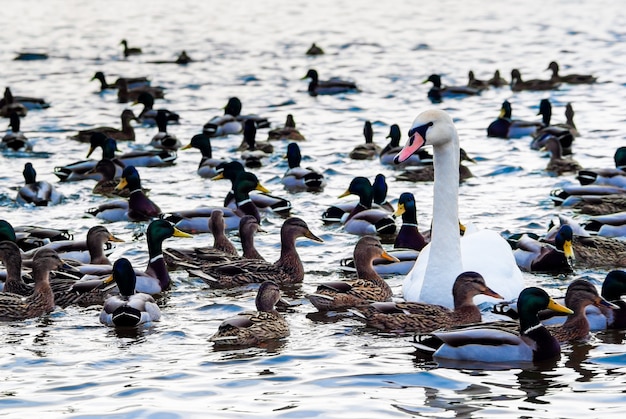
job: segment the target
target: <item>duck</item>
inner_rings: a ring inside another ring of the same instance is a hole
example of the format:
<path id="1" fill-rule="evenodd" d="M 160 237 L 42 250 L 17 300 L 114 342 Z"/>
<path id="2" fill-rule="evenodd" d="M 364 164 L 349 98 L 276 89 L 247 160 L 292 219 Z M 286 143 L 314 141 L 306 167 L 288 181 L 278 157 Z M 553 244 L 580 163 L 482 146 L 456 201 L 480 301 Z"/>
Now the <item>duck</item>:
<path id="1" fill-rule="evenodd" d="M 400 146 L 401 134 L 400 127 L 396 124 L 391 124 L 388 136 L 385 138 L 390 138 L 389 142 L 382 150 L 379 155 L 380 162 L 384 165 L 390 165 L 394 167 L 398 167 L 394 163 L 395 155 L 403 148 Z M 399 166 L 401 167 L 408 166 L 413 166 L 432 165 L 432 155 L 427 151 L 422 149 L 415 154 L 411 156 Z"/>
<path id="2" fill-rule="evenodd" d="M 395 176 L 396 180 L 415 182 L 425 182 L 434 181 L 434 166 L 430 165 L 424 165 L 422 166 L 408 169 Z M 473 163 L 477 163 L 474 159 L 470 157 L 464 149 L 460 148 L 459 180 L 461 182 L 462 182 L 475 176 L 468 167 L 462 164 L 463 161 L 468 161 Z"/>
<path id="3" fill-rule="evenodd" d="M 615 168 L 585 169 L 578 172 L 576 177 L 579 181 L 581 185 L 609 185 L 621 188 L 626 188 L 626 147 L 620 147 L 615 150 L 614 156 Z"/>
<path id="4" fill-rule="evenodd" d="M 9 127 L 12 129 L 4 135 L 0 144 L 0 149 L 9 149 L 13 151 L 18 151 L 29 152 L 34 148 L 32 143 L 20 129 L 20 125 L 21 123 L 19 114 L 13 110 L 9 115 L 10 120 Z"/>
<path id="5" fill-rule="evenodd" d="M 115 82 L 111 84 L 107 83 L 105 75 L 103 71 L 97 71 L 92 78 L 91 81 L 96 80 L 100 81 L 100 90 L 103 91 L 110 89 L 116 89 L 125 81 L 129 89 L 141 86 L 150 86 L 150 81 L 147 77 L 143 76 L 133 77 L 119 77 Z"/>
<path id="6" fill-rule="evenodd" d="M 47 206 L 60 204 L 64 197 L 49 181 L 37 181 L 36 177 L 37 173 L 31 162 L 27 162 L 24 167 L 23 174 L 25 182 L 23 187 L 19 188 L 15 201 L 21 205 L 31 204 L 37 206 Z"/>
<path id="7" fill-rule="evenodd" d="M 626 237 L 626 211 L 616 212 L 618 213 L 594 216 L 589 216 L 587 222 L 584 227 L 587 231 L 592 232 L 599 236 L 607 237 L 622 238 Z"/>
<path id="8" fill-rule="evenodd" d="M 591 84 L 595 83 L 598 79 L 594 76 L 589 74 L 569 74 L 564 76 L 559 74 L 559 64 L 555 61 L 551 61 L 546 70 L 551 70 L 552 72 L 551 80 L 556 82 L 560 82 L 570 84 Z"/>
<path id="9" fill-rule="evenodd" d="M 94 168 L 86 173 L 86 175 L 90 175 L 92 173 L 97 173 L 101 175 L 101 179 L 97 181 L 92 190 L 92 193 L 96 195 L 101 195 L 109 197 L 116 197 L 129 198 L 131 190 L 126 186 L 121 189 L 115 189 L 119 183 L 119 177 L 116 176 L 118 167 L 113 160 L 107 159 L 103 159 L 98 162 Z M 150 189 L 142 188 L 144 195 L 148 193 Z"/>
<path id="10" fill-rule="evenodd" d="M 571 273 L 573 270 L 575 255 L 573 248 L 573 231 L 570 225 L 564 224 L 559 229 L 554 238 L 554 245 L 534 238 L 526 234 L 522 235 L 519 240 L 515 243 L 515 249 L 513 253 L 518 266 L 523 270 L 529 272 Z"/>
<path id="11" fill-rule="evenodd" d="M 112 269 L 111 281 L 115 282 L 119 290 L 119 294 L 112 295 L 106 298 L 99 316 L 99 322 L 107 326 L 118 327 L 136 327 L 140 325 L 160 320 L 161 312 L 152 295 L 140 292 L 136 292 L 135 288 L 137 280 L 135 272 L 129 260 L 125 258 L 119 258 L 114 263 Z"/>
<path id="12" fill-rule="evenodd" d="M 402 150 L 396 157 L 397 162 L 403 161 L 426 144 L 432 145 L 434 150 L 434 168 L 435 172 L 431 242 L 423 248 L 412 270 L 406 277 L 403 284 L 403 293 L 405 300 L 437 304 L 452 308 L 453 304 L 451 291 L 455 278 L 462 272 L 469 270 L 481 273 L 489 287 L 496 290 L 506 299 L 514 299 L 524 287 L 522 274 L 514 259 L 510 246 L 500 234 L 486 229 L 466 232 L 461 239 L 459 229 L 458 199 L 459 179 L 459 137 L 451 117 L 443 110 L 431 109 L 422 112 L 416 117 L 409 132 L 410 138 Z"/>
<path id="13" fill-rule="evenodd" d="M 506 139 L 513 138 L 520 138 L 526 136 L 535 134 L 540 129 L 544 127 L 543 123 L 536 121 L 531 121 L 515 119 L 512 118 L 512 108 L 511 103 L 506 99 L 502 104 L 499 116 L 493 121 L 489 125 L 487 129 L 487 136 Z"/>
<path id="14" fill-rule="evenodd" d="M 452 291 L 454 302 L 454 308 L 450 309 L 444 306 L 414 302 L 379 302 L 363 304 L 357 307 L 353 312 L 365 320 L 367 325 L 382 331 L 398 333 L 429 333 L 439 329 L 480 322 L 482 318 L 480 310 L 474 302 L 474 296 L 483 295 L 498 299 L 503 299 L 498 293 L 487 287 L 484 279 L 479 273 L 468 271 L 458 275 L 454 282 Z"/>
<path id="15" fill-rule="evenodd" d="M 322 55 L 324 54 L 324 50 L 320 47 L 315 44 L 317 43 L 312 43 L 312 44 L 306 52 L 306 55 L 313 56 L 318 55 Z"/>
<path id="16" fill-rule="evenodd" d="M 352 194 L 359 196 L 359 201 L 342 203 L 344 202 L 337 203 L 326 209 L 322 215 L 322 220 L 326 223 L 343 223 L 348 218 L 349 214 L 353 212 L 357 206 L 361 205 L 360 211 L 365 209 L 368 204 L 372 207 L 392 214 L 394 210 L 392 206 L 386 201 L 387 189 L 386 178 L 380 173 L 375 179 L 374 183 L 370 185 L 369 180 L 363 181 L 362 179 L 358 180 L 353 179 L 351 182 L 352 190 Z M 350 194 L 344 193 L 339 197 L 342 198 Z M 352 182 L 356 182 L 353 186 Z M 375 198 L 377 202 L 373 202 Z"/>
<path id="17" fill-rule="evenodd" d="M 598 307 L 606 319 L 606 324 L 608 329 L 626 329 L 626 304 L 621 297 L 626 294 L 626 271 L 614 269 L 608 272 L 603 282 L 601 289 L 601 297 L 617 306 L 619 308 Z"/>
<path id="18" fill-rule="evenodd" d="M 156 99 L 165 99 L 165 88 L 161 86 L 141 85 L 131 88 L 126 80 L 122 79 L 118 86 L 117 98 L 118 96 L 118 103 L 123 103 L 134 102 L 138 100 L 139 96 L 143 93 L 149 93 Z"/>
<path id="19" fill-rule="evenodd" d="M 583 214 L 596 215 L 610 214 L 622 211 L 626 211 L 626 187 L 598 184 L 577 185 L 571 184 L 566 184 L 550 191 L 550 198 L 556 206 L 571 208 Z"/>
<path id="20" fill-rule="evenodd" d="M 14 96 L 10 88 L 6 87 L 3 95 L 3 99 L 0 100 L 0 112 L 7 112 L 0 116 L 9 116 L 14 109 L 22 117 L 26 116 L 25 110 L 44 109 L 49 108 L 50 104 L 43 98 L 38 97 L 20 96 Z"/>
<path id="21" fill-rule="evenodd" d="M 237 150 L 242 151 L 241 158 L 246 167 L 255 168 L 262 167 L 261 159 L 269 156 L 273 152 L 274 148 L 270 142 L 266 141 L 256 141 L 257 128 L 256 124 L 253 120 L 249 119 L 244 122 L 243 139 Z"/>
<path id="22" fill-rule="evenodd" d="M 273 263 L 259 260 L 236 260 L 216 265 L 209 264 L 200 266 L 196 269 L 187 269 L 190 275 L 199 277 L 212 287 L 221 288 L 230 288 L 270 280 L 282 285 L 287 284 L 297 284 L 302 282 L 304 277 L 304 268 L 295 246 L 297 238 L 304 237 L 317 242 L 324 242 L 321 238 L 312 233 L 305 221 L 297 217 L 291 217 L 283 222 L 281 229 L 281 257 Z"/>
<path id="23" fill-rule="evenodd" d="M 178 229 L 169 221 L 162 219 L 155 219 L 149 223 L 146 229 L 146 239 L 148 250 L 148 263 L 144 271 L 135 268 L 137 279 L 135 287 L 135 291 L 154 295 L 170 289 L 171 285 L 171 280 L 164 260 L 163 251 L 163 242 L 167 239 L 172 237 L 189 238 L 193 236 Z M 79 288 L 81 283 L 88 283 L 93 282 L 102 283 L 107 281 L 110 277 L 112 273 L 112 269 L 111 265 L 84 265 L 76 267 L 84 274 L 80 281 L 74 286 Z M 112 294 L 116 290 L 111 290 Z"/>
<path id="24" fill-rule="evenodd" d="M 559 88 L 561 83 L 557 81 L 549 79 L 549 80 L 538 79 L 522 80 L 521 72 L 517 69 L 513 69 L 511 72 L 511 79 L 510 86 L 511 90 L 515 92 L 524 91 L 534 91 L 555 90 Z"/>
<path id="25" fill-rule="evenodd" d="M 341 198 L 353 194 L 359 196 L 359 202 L 349 214 L 344 214 L 341 219 L 344 229 L 347 233 L 359 235 L 387 235 L 394 234 L 396 229 L 395 221 L 387 210 L 384 209 L 372 208 L 373 194 L 372 186 L 367 178 L 358 176 L 354 178 L 345 192 L 338 197 Z"/>
<path id="26" fill-rule="evenodd" d="M 225 163 L 228 161 L 223 158 L 213 158 L 211 140 L 211 136 L 201 133 L 193 136 L 188 144 L 182 147 L 181 150 L 187 150 L 193 148 L 200 150 L 202 156 L 196 172 L 201 178 L 212 178 L 218 175 L 217 168 L 221 163 Z"/>
<path id="27" fill-rule="evenodd" d="M 203 125 L 203 133 L 212 137 L 223 136 L 240 133 L 243 129 L 243 125 L 246 120 L 253 120 L 257 128 L 266 128 L 270 127 L 270 121 L 266 118 L 255 114 L 241 115 L 242 107 L 242 101 L 237 97 L 230 97 L 224 109 L 224 115 L 215 117 Z"/>
<path id="28" fill-rule="evenodd" d="M 286 158 L 287 158 L 289 167 L 281 179 L 281 182 L 288 191 L 295 192 L 305 191 L 312 192 L 320 192 L 324 189 L 326 182 L 323 174 L 309 167 L 305 168 L 301 167 L 301 161 L 302 157 L 299 145 L 295 142 L 290 142 L 287 147 Z"/>
<path id="29" fill-rule="evenodd" d="M 374 206 L 381 208 L 391 213 L 394 213 L 395 209 L 391 203 L 387 200 L 388 188 L 385 174 L 379 173 L 375 176 L 372 186 L 373 207 Z"/>
<path id="30" fill-rule="evenodd" d="M 113 138 L 107 137 L 101 133 L 93 133 L 90 142 L 90 148 L 87 154 L 87 159 L 100 146 L 103 152 L 102 158 L 112 160 L 116 165 L 116 174 L 118 166 L 122 171 L 124 167 L 131 165 L 137 167 L 159 167 L 172 165 L 177 158 L 176 150 L 168 149 L 155 149 L 135 150 L 116 155 L 117 147 L 117 142 Z"/>
<path id="31" fill-rule="evenodd" d="M 66 229 L 60 229 L 38 226 L 29 226 L 31 225 L 13 227 L 7 220 L 0 219 L 0 241 L 7 240 L 15 243 L 25 252 L 32 249 L 38 248 L 53 241 L 66 240 L 71 240 L 74 236 Z"/>
<path id="32" fill-rule="evenodd" d="M 513 332 L 507 327 L 499 327 L 500 322 L 494 322 L 456 329 L 436 331 L 426 335 L 421 335 L 419 348 L 431 352 L 434 360 L 439 361 L 449 360 L 471 362 L 483 362 L 491 364 L 506 363 L 544 362 L 560 358 L 561 348 L 558 341 L 539 320 L 538 315 L 539 310 L 549 309 L 560 313 L 573 314 L 572 310 L 556 302 L 543 289 L 536 287 L 529 287 L 522 290 L 518 297 L 519 319 L 519 331 Z M 428 342 L 424 337 L 432 337 Z"/>
<path id="33" fill-rule="evenodd" d="M 427 79 L 422 82 L 423 84 L 429 82 L 433 84 L 428 93 L 428 97 L 432 103 L 441 103 L 444 98 L 457 98 L 470 96 L 474 96 L 480 94 L 480 90 L 472 87 L 464 86 L 448 86 L 442 85 L 441 76 L 437 74 L 431 74 Z"/>
<path id="34" fill-rule="evenodd" d="M 533 135 L 533 139 L 531 142 L 531 149 L 536 150 L 540 150 L 545 144 L 548 138 L 553 137 L 557 138 L 563 149 L 563 155 L 572 154 L 572 144 L 578 133 L 573 122 L 573 109 L 571 103 L 568 103 L 567 107 L 571 113 L 566 110 L 566 114 L 569 114 L 568 118 L 568 122 L 561 124 L 557 124 L 551 125 L 552 106 L 549 99 L 542 99 L 540 103 L 538 115 L 542 115 L 542 121 L 543 127 L 537 130 Z"/>
<path id="35" fill-rule="evenodd" d="M 150 147 L 157 149 L 171 150 L 174 151 L 179 149 L 182 145 L 176 136 L 167 132 L 168 116 L 169 111 L 162 109 L 158 109 L 156 117 L 156 123 L 158 128 L 158 132 L 152 138 L 150 142 Z"/>
<path id="36" fill-rule="evenodd" d="M 373 132 L 372 125 L 370 121 L 365 121 L 363 130 L 363 134 L 365 138 L 365 143 L 357 145 L 353 149 L 349 154 L 349 157 L 355 160 L 365 160 L 377 158 L 382 148 L 373 142 Z"/>
<path id="37" fill-rule="evenodd" d="M 263 342 L 285 338 L 289 335 L 289 328 L 288 324 L 281 314 L 276 311 L 275 306 L 280 299 L 280 288 L 274 281 L 265 281 L 259 287 L 255 301 L 257 311 L 242 312 L 235 316 L 224 320 L 219 326 L 217 331 L 209 340 L 216 345 L 250 346 L 259 344 Z"/>
<path id="38" fill-rule="evenodd" d="M 121 129 L 107 126 L 102 126 L 80 131 L 75 135 L 68 138 L 82 142 L 90 142 L 92 136 L 95 132 L 99 132 L 103 134 L 107 137 L 115 139 L 117 141 L 135 141 L 135 132 L 133 127 L 130 122 L 134 120 L 137 121 L 137 118 L 131 109 L 124 109 L 121 114 Z"/>
<path id="39" fill-rule="evenodd" d="M 124 57 L 128 57 L 132 55 L 138 55 L 142 54 L 142 49 L 138 47 L 128 47 L 128 43 L 126 39 L 122 39 L 119 45 L 123 45 L 124 49 L 123 50 Z"/>
<path id="40" fill-rule="evenodd" d="M 317 70 L 313 69 L 309 69 L 306 74 L 302 79 L 310 79 L 308 87 L 308 92 L 310 96 L 329 95 L 359 92 L 359 90 L 355 82 L 339 79 L 341 78 L 334 77 L 328 80 L 320 80 Z"/>
<path id="41" fill-rule="evenodd" d="M 286 121 L 283 127 L 273 129 L 268 132 L 268 140 L 275 140 L 298 141 L 304 141 L 307 139 L 300 132 L 296 127 L 296 123 L 292 114 L 287 114 Z"/>
<path id="42" fill-rule="evenodd" d="M 500 87 L 505 86 L 509 84 L 501 75 L 499 70 L 495 70 L 494 73 L 493 77 L 488 80 L 487 83 L 491 86 L 496 87 Z"/>
<path id="43" fill-rule="evenodd" d="M 132 104 L 133 106 L 139 104 L 143 104 L 144 106 L 142 110 L 137 117 L 137 121 L 147 125 L 157 125 L 157 119 L 156 121 L 158 111 L 153 108 L 154 104 L 154 96 L 149 92 L 141 92 L 137 98 Z M 180 121 L 180 115 L 174 112 L 164 109 L 166 116 L 166 121 L 176 123 Z"/>
<path id="44" fill-rule="evenodd" d="M 484 80 L 476 79 L 474 72 L 471 70 L 469 70 L 468 75 L 468 82 L 467 86 L 474 89 L 483 90 L 488 89 L 490 85 L 488 80 Z"/>
<path id="45" fill-rule="evenodd" d="M 374 270 L 373 264 L 374 258 L 382 258 L 394 262 L 400 261 L 385 251 L 377 238 L 370 236 L 364 236 L 359 239 L 354 249 L 354 258 L 357 275 L 355 280 L 326 282 L 319 285 L 314 293 L 306 296 L 319 311 L 343 310 L 360 305 L 370 301 L 390 301 L 392 296 L 392 290 L 385 280 Z"/>
<path id="46" fill-rule="evenodd" d="M 257 209 L 261 212 L 272 212 L 284 217 L 289 216 L 292 206 L 290 201 L 284 198 L 269 194 L 269 191 L 262 185 L 254 190 L 259 193 L 250 194 L 249 198 Z M 237 208 L 237 202 L 234 191 L 237 189 L 237 179 L 240 173 L 245 172 L 244 165 L 237 161 L 229 161 L 218 165 L 216 169 L 217 175 L 211 179 L 215 180 L 226 179 L 231 181 L 231 189 L 227 194 L 224 200 L 224 207 L 235 209 Z"/>
<path id="47" fill-rule="evenodd" d="M 11 321 L 22 320 L 41 316 L 49 313 L 53 311 L 55 307 L 55 303 L 54 294 L 50 285 L 50 271 L 57 269 L 63 266 L 63 262 L 53 249 L 41 249 L 36 252 L 33 260 L 32 275 L 35 283 L 32 294 L 26 297 L 17 294 L 5 293 L 0 293 L 0 320 L 5 321 Z"/>
<path id="48" fill-rule="evenodd" d="M 558 176 L 568 173 L 576 173 L 583 168 L 576 160 L 563 156 L 563 147 L 557 138 L 553 137 L 550 137 L 545 140 L 545 144 L 541 151 L 550 151 L 550 160 L 547 165 L 545 170 Z"/>

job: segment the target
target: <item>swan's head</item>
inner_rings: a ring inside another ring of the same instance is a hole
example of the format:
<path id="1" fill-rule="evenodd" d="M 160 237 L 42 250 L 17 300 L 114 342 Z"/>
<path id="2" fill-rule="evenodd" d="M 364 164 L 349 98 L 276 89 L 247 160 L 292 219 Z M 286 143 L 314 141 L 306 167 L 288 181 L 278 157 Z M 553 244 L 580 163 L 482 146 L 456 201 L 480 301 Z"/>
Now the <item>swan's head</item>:
<path id="1" fill-rule="evenodd" d="M 403 162 L 427 144 L 435 147 L 443 145 L 448 142 L 452 141 L 457 135 L 455 127 L 451 117 L 444 111 L 435 109 L 422 112 L 415 119 L 409 132 L 409 139 L 401 151 L 394 157 L 394 163 L 398 164 Z"/>

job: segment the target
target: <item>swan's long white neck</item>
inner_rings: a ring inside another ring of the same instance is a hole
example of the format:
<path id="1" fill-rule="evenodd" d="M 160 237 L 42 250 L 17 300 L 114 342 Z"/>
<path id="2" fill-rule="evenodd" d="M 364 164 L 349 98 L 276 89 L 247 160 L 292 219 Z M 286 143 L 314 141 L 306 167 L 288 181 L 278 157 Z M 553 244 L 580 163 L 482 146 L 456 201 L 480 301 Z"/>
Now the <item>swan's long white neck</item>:
<path id="1" fill-rule="evenodd" d="M 458 135 L 454 129 L 452 138 L 444 143 L 434 146 L 434 184 L 432 236 L 429 258 L 425 273 L 425 278 L 431 278 L 433 283 L 452 284 L 456 276 L 461 273 L 463 268 L 461 252 L 458 211 L 459 163 L 460 156 Z M 432 301 L 436 298 L 428 294 L 440 295 L 442 290 L 427 286 L 422 288 L 420 301 Z M 453 276 L 451 279 L 446 276 Z"/>

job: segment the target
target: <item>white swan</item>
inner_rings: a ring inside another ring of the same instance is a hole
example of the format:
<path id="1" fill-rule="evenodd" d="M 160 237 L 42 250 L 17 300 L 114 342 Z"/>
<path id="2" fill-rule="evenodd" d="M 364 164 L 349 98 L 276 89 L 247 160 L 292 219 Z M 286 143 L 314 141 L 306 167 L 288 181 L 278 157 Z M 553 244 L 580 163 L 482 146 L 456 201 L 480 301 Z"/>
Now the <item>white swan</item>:
<path id="1" fill-rule="evenodd" d="M 409 138 L 406 145 L 395 157 L 396 163 L 401 163 L 426 144 L 434 147 L 434 192 L 432 234 L 432 242 L 422 250 L 414 266 L 405 279 L 403 286 L 404 298 L 408 301 L 417 301 L 453 307 L 452 288 L 455 279 L 461 272 L 470 270 L 478 272 L 485 278 L 487 285 L 506 299 L 517 298 L 524 287 L 522 275 L 516 263 L 510 245 L 496 232 L 485 230 L 467 233 L 461 239 L 459 231 L 458 200 L 459 176 L 459 141 L 457 132 L 451 117 L 445 112 L 438 110 L 427 110 L 416 117 L 409 132 Z"/>

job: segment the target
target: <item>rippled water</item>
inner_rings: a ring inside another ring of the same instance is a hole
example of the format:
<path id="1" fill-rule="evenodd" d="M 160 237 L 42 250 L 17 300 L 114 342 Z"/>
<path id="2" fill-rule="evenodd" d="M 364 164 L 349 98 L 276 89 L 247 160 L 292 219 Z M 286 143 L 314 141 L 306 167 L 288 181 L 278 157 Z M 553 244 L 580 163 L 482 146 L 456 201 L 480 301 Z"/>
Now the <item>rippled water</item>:
<path id="1" fill-rule="evenodd" d="M 44 318 L 0 325 L 0 415 L 12 417 L 203 417 L 385 417 L 390 416 L 471 417 L 596 417 L 623 414 L 626 364 L 623 332 L 599 332 L 586 344 L 564 346 L 562 360 L 547 368 L 490 370 L 436 364 L 417 357 L 409 338 L 372 333 L 352 317 L 319 316 L 304 297 L 320 282 L 339 277 L 338 260 L 351 254 L 357 238 L 320 221 L 320 214 L 344 191 L 353 175 L 386 173 L 393 203 L 404 190 L 416 193 L 420 226 L 430 225 L 433 187 L 394 181 L 394 168 L 349 160 L 347 153 L 362 140 L 363 121 L 372 120 L 377 144 L 385 145 L 389 124 L 398 123 L 404 134 L 417 113 L 432 106 L 425 96 L 429 86 L 420 84 L 430 73 L 441 73 L 447 84 L 464 84 L 470 68 L 482 79 L 499 67 L 505 77 L 517 66 L 527 78 L 550 76 L 544 70 L 552 59 L 560 62 L 563 72 L 594 73 L 601 82 L 592 86 L 563 86 L 559 91 L 513 93 L 507 88 L 489 90 L 478 97 L 436 104 L 454 117 L 464 149 L 479 162 L 470 168 L 476 176 L 460 188 L 460 218 L 499 231 L 543 231 L 558 212 L 547 197 L 551 188 L 576 181 L 572 176 L 550 177 L 543 171 L 547 157 L 529 149 L 529 139 L 501 140 L 486 138 L 486 127 L 497 114 L 502 100 L 511 100 L 516 118 L 534 119 L 541 98 L 550 97 L 556 122 L 563 120 L 564 104 L 572 101 L 581 137 L 575 141 L 575 158 L 586 167 L 611 167 L 613 150 L 624 143 L 624 66 L 626 13 L 618 2 L 602 0 L 511 3 L 445 0 L 434 2 L 265 1 L 261 2 L 176 1 L 93 2 L 77 0 L 38 1 L 24 0 L 3 5 L 0 58 L 2 81 L 17 95 L 44 96 L 52 105 L 48 110 L 30 111 L 21 128 L 35 143 L 36 156 L 1 156 L 0 215 L 15 225 L 33 224 L 69 228 L 80 238 L 98 221 L 84 216 L 85 210 L 105 200 L 91 194 L 92 181 L 56 185 L 67 197 L 61 206 L 46 208 L 23 208 L 12 203 L 25 161 L 32 161 L 41 179 L 56 181 L 52 167 L 84 158 L 86 146 L 66 138 L 78 129 L 95 125 L 117 125 L 125 105 L 117 103 L 115 93 L 100 94 L 91 76 L 100 69 L 111 77 L 145 75 L 168 89 L 165 100 L 156 104 L 180 113 L 184 120 L 168 129 L 185 142 L 233 96 L 241 97 L 245 113 L 262 113 L 278 127 L 291 112 L 308 142 L 300 144 L 307 164 L 323 169 L 329 180 L 325 192 L 318 194 L 289 194 L 279 182 L 287 163 L 280 158 L 287 144 L 278 144 L 270 163 L 256 172 L 268 189 L 293 201 L 293 214 L 304 218 L 325 243 L 298 242 L 307 273 L 303 286 L 285 295 L 297 305 L 287 315 L 292 335 L 281 344 L 236 350 L 216 351 L 207 340 L 224 318 L 254 305 L 254 288 L 240 294 L 213 290 L 181 271 L 173 272 L 174 287 L 160 299 L 164 320 L 131 336 L 100 326 L 95 309 L 69 308 Z M 220 204 L 229 184 L 201 179 L 195 173 L 200 154 L 195 151 L 180 152 L 174 167 L 140 169 L 144 185 L 164 211 Z M 323 78 L 338 76 L 356 79 L 363 92 L 335 97 L 308 97 L 303 74 L 315 67 Z M 142 227 L 129 222 L 107 225 L 114 234 L 125 239 L 111 258 L 125 256 L 143 267 L 148 256 L 143 238 L 133 238 Z M 600 284 L 606 271 L 578 271 L 572 276 L 525 275 L 526 283 L 545 287 L 554 295 L 560 295 L 573 277 L 586 276 Z M 269 261 L 277 258 L 280 218 L 270 215 L 262 222 L 268 233 L 257 238 L 257 246 Z M 42 49 L 52 56 L 46 61 L 11 61 L 17 51 Z M 197 61 L 187 66 L 148 64 L 152 60 L 174 59 L 183 48 Z M 237 136 L 213 141 L 215 156 L 227 156 L 240 141 Z M 144 56 L 121 59 L 120 39 L 143 48 Z M 190 247 L 212 241 L 208 234 L 188 239 L 171 239 L 165 244 Z M 137 143 L 148 143 L 156 129 L 137 126 Z M 313 41 L 328 52 L 319 58 L 303 55 Z M 398 297 L 403 277 L 388 278 Z"/>

